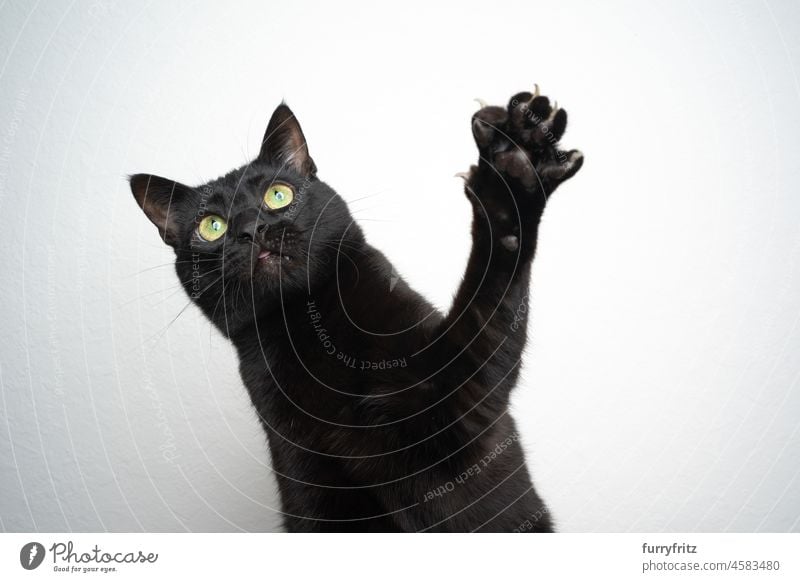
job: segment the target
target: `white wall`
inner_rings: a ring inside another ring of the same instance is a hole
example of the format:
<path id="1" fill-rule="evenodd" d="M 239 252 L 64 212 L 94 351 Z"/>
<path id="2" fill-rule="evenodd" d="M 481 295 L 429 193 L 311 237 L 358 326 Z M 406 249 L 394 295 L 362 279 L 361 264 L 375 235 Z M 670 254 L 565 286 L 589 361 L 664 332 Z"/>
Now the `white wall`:
<path id="1" fill-rule="evenodd" d="M 0 214 L 4 244 L 0 362 L 0 526 L 5 530 L 271 530 L 278 527 L 277 498 L 263 437 L 237 375 L 235 355 L 192 306 L 171 323 L 189 299 L 176 291 L 170 253 L 135 204 L 123 176 L 150 171 L 192 183 L 215 177 L 253 156 L 272 108 L 284 97 L 301 119 L 322 178 L 353 203 L 371 241 L 388 254 L 411 283 L 446 309 L 467 259 L 469 211 L 455 174 L 476 159 L 468 124 L 478 96 L 497 103 L 537 82 L 571 113 L 565 145 L 583 149 L 587 161 L 581 173 L 559 191 L 547 211 L 534 273 L 532 344 L 514 405 L 537 483 L 563 531 L 800 531 L 800 391 L 798 387 L 800 332 L 800 199 L 799 6 L 792 2 L 542 2 L 397 5 L 394 9 L 286 2 L 218 3 L 201 8 L 189 4 L 89 1 L 70 3 L 5 2 L 0 9 Z"/>

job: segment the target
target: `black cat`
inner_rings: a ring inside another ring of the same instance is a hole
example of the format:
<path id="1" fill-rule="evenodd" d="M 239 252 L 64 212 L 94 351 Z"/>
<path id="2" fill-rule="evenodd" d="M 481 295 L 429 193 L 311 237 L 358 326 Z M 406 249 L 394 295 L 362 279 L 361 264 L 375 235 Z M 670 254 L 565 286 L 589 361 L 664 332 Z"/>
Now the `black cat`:
<path id="1" fill-rule="evenodd" d="M 285 103 L 276 109 L 268 125 L 259 156 L 254 162 L 200 187 L 191 187 L 157 176 L 136 174 L 129 181 L 138 203 L 176 254 L 176 272 L 187 293 L 216 327 L 232 341 L 238 351 L 241 375 L 266 432 L 281 496 L 285 528 L 292 531 L 553 531 L 549 513 L 531 484 L 517 430 L 508 410 L 510 392 L 517 380 L 526 333 L 527 292 L 539 221 L 550 193 L 582 167 L 582 154 L 557 148 L 567 122 L 566 114 L 536 90 L 515 95 L 507 107 L 482 107 L 471 120 L 481 159 L 464 177 L 473 212 L 473 246 L 466 271 L 450 312 L 445 316 L 398 278 L 387 258 L 368 244 L 342 198 L 318 178 L 299 124 Z"/>

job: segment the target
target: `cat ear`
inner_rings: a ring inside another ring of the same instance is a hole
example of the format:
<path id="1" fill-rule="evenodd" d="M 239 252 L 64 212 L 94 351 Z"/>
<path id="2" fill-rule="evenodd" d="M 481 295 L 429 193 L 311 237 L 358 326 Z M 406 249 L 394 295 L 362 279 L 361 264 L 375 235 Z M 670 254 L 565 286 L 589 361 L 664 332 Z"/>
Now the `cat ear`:
<path id="1" fill-rule="evenodd" d="M 317 168 L 309 154 L 305 137 L 298 121 L 288 106 L 283 103 L 275 109 L 270 120 L 263 139 L 259 156 L 259 160 L 278 166 L 287 165 L 302 175 L 316 175 Z"/>
<path id="2" fill-rule="evenodd" d="M 160 235 L 164 242 L 174 247 L 179 240 L 178 231 L 178 225 L 180 209 L 183 201 L 191 197 L 193 192 L 191 188 L 177 182 L 157 176 L 146 174 L 136 174 L 129 177 L 130 187 L 137 202 L 147 216 L 157 227 Z"/>

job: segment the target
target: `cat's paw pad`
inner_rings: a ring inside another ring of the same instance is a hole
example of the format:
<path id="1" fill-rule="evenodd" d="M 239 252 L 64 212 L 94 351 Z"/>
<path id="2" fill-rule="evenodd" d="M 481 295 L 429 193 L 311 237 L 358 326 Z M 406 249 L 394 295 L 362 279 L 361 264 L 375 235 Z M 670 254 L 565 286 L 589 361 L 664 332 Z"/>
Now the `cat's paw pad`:
<path id="1" fill-rule="evenodd" d="M 515 235 L 507 235 L 500 238 L 500 243 L 506 250 L 511 251 L 516 251 L 519 247 L 519 237 Z"/>
<path id="2" fill-rule="evenodd" d="M 560 150 L 559 142 L 567 127 L 567 113 L 547 97 L 539 94 L 539 89 L 537 85 L 534 92 L 522 92 L 513 96 L 506 107 L 489 106 L 479 99 L 481 107 L 472 117 L 472 132 L 480 152 L 482 165 L 488 164 L 503 176 L 517 182 L 529 191 L 542 190 L 547 197 L 559 184 L 573 176 L 582 167 L 583 155 L 577 150 Z"/>

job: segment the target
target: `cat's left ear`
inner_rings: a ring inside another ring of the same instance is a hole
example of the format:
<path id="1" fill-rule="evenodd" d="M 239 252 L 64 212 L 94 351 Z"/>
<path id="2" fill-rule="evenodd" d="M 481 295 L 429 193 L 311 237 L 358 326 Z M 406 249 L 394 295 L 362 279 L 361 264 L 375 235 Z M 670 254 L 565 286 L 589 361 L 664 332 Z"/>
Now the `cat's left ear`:
<path id="1" fill-rule="evenodd" d="M 277 166 L 288 166 L 304 176 L 315 176 L 317 169 L 315 163 L 310 156 L 305 137 L 295 116 L 286 104 L 283 103 L 277 107 L 273 113 L 265 133 L 258 159 Z"/>

